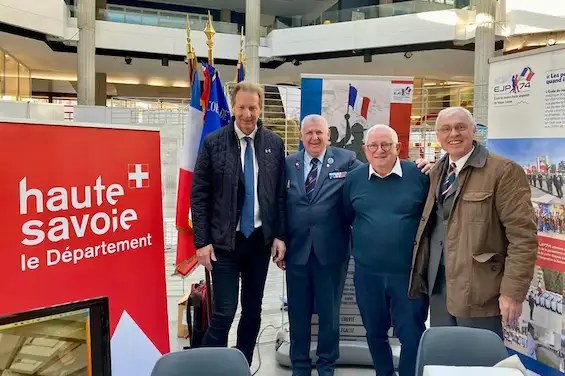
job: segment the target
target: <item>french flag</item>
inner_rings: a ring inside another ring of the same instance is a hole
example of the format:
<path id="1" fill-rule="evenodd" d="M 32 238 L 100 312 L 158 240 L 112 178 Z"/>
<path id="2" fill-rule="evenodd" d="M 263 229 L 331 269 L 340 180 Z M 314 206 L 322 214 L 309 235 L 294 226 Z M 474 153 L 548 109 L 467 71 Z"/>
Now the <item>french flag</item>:
<path id="1" fill-rule="evenodd" d="M 194 168 L 202 142 L 208 134 L 228 124 L 231 118 L 229 105 L 218 73 L 212 65 L 204 65 L 203 69 L 204 77 L 204 87 L 200 95 L 200 83 L 198 79 L 198 71 L 194 71 L 191 100 L 188 119 L 184 128 L 184 140 L 180 163 L 179 182 L 177 202 L 176 224 L 178 232 L 176 263 L 176 272 L 184 276 L 190 274 L 198 264 L 196 256 L 190 209 L 191 204 L 190 200 Z"/>
<path id="2" fill-rule="evenodd" d="M 176 272 L 184 276 L 191 273 L 193 269 L 197 266 L 196 249 L 194 248 L 192 226 L 190 219 L 190 199 L 193 173 L 200 145 L 204 122 L 204 115 L 203 108 L 201 104 L 201 92 L 198 72 L 195 68 L 193 72 L 191 95 L 191 99 L 187 121 L 184 126 L 184 141 L 181 154 L 177 200 L 176 221 L 176 225 L 178 232 L 176 262 Z"/>
<path id="3" fill-rule="evenodd" d="M 349 88 L 349 101 L 348 105 L 352 107 L 354 111 L 361 115 L 363 118 L 367 119 L 368 111 L 370 103 L 370 99 L 367 97 L 361 97 L 358 92 L 358 91 L 354 86 L 350 85 Z"/>
<path id="4" fill-rule="evenodd" d="M 535 73 L 532 71 L 530 67 L 525 67 L 522 72 L 521 75 L 526 81 L 530 81 L 533 77 Z"/>

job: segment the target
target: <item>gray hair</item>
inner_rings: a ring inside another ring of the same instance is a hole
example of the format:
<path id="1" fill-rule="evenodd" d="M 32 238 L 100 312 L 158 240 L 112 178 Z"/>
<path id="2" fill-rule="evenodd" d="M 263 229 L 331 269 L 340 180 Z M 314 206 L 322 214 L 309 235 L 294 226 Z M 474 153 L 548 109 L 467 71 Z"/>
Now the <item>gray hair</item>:
<path id="1" fill-rule="evenodd" d="M 378 124 L 370 127 L 366 132 L 364 138 L 364 144 L 366 145 L 369 137 L 371 133 L 377 130 L 381 129 L 385 129 L 390 133 L 393 143 L 397 144 L 399 139 L 398 136 L 397 132 L 391 127 L 387 125 L 383 124 Z"/>
<path id="2" fill-rule="evenodd" d="M 439 130 L 441 118 L 445 116 L 452 116 L 457 114 L 461 114 L 465 116 L 467 120 L 469 126 L 476 127 L 476 123 L 472 114 L 466 108 L 462 107 L 449 107 L 441 110 L 438 114 L 435 124 L 435 131 Z"/>
<path id="3" fill-rule="evenodd" d="M 303 129 L 304 125 L 308 122 L 319 122 L 323 124 L 325 128 L 325 129 L 329 129 L 329 125 L 327 121 L 322 115 L 316 114 L 310 114 L 306 116 L 302 119 L 301 126 L 301 130 Z"/>

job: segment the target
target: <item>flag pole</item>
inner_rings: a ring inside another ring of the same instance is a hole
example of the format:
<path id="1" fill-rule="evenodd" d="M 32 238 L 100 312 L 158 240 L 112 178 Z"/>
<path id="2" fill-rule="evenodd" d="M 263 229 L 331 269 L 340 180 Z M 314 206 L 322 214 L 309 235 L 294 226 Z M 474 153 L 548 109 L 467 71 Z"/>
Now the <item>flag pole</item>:
<path id="1" fill-rule="evenodd" d="M 236 77 L 235 81 L 239 83 L 240 73 L 240 68 L 241 70 L 242 66 L 245 71 L 245 67 L 244 40 L 244 28 L 242 25 L 240 35 L 240 47 L 238 57 L 238 62 L 236 68 Z"/>
<path id="2" fill-rule="evenodd" d="M 204 30 L 204 32 L 207 38 L 208 54 L 208 64 L 213 66 L 213 39 L 216 33 L 212 24 L 212 17 L 210 11 L 208 11 L 208 21 Z M 209 320 L 211 320 L 212 314 L 212 309 L 213 289 L 212 287 L 210 273 L 208 269 L 205 269 L 205 282 L 209 293 L 207 295 L 207 308 Z M 211 77 L 210 79 L 212 80 L 215 78 Z"/>
<path id="3" fill-rule="evenodd" d="M 191 42 L 190 34 L 191 32 L 190 24 L 189 20 L 189 16 L 187 14 L 186 21 L 186 36 L 187 46 L 186 57 L 185 61 L 189 67 L 189 86 L 191 87 L 193 83 L 192 81 L 194 76 L 194 71 L 196 68 L 195 60 L 196 58 L 195 51 Z"/>

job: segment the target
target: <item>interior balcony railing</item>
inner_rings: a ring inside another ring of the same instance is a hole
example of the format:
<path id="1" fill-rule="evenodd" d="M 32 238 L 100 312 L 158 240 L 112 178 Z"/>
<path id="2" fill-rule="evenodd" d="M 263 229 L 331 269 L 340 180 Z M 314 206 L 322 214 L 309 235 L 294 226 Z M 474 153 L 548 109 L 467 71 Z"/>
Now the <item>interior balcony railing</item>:
<path id="1" fill-rule="evenodd" d="M 402 2 L 323 12 L 318 14 L 301 15 L 290 17 L 275 17 L 275 21 L 267 27 L 261 26 L 260 37 L 266 37 L 269 32 L 273 30 L 294 27 L 301 27 L 342 22 L 348 22 L 360 20 L 395 16 L 451 9 L 471 9 L 473 5 L 473 0 L 413 0 Z M 193 30 L 204 30 L 207 20 L 207 14 L 188 13 L 109 4 L 106 8 L 98 10 L 98 19 L 113 22 L 183 29 L 186 27 L 187 16 Z M 239 25 L 235 23 L 218 21 L 213 21 L 213 25 L 217 33 L 240 34 Z M 76 6 L 69 4 L 70 17 L 76 17 Z"/>

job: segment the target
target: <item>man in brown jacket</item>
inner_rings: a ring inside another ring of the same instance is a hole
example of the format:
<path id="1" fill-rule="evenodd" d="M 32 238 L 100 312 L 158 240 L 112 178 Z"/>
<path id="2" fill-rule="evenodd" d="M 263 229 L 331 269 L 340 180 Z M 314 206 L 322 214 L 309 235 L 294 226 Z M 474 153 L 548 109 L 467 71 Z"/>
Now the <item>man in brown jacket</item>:
<path id="1" fill-rule="evenodd" d="M 519 165 L 504 157 L 489 153 L 485 147 L 475 141 L 476 124 L 470 112 L 460 107 L 443 109 L 438 115 L 436 122 L 437 137 L 442 147 L 447 153 L 430 172 L 430 188 L 415 242 L 409 291 L 411 298 L 429 294 L 431 326 L 462 326 L 482 328 L 492 330 L 502 338 L 502 319 L 507 323 L 515 320 L 521 315 L 523 303 L 533 276 L 538 250 L 537 230 L 530 189 L 524 170 Z"/>

